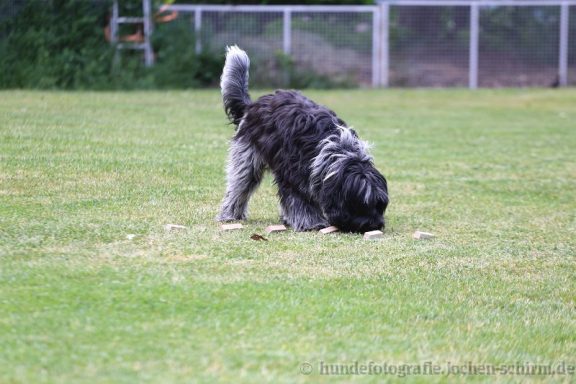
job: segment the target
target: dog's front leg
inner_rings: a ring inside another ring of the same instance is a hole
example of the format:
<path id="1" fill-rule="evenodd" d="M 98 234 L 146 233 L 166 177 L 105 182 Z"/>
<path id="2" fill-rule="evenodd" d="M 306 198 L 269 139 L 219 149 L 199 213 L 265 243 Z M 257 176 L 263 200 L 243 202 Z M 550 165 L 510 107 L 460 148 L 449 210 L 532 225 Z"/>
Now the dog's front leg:
<path id="1" fill-rule="evenodd" d="M 235 138 L 232 140 L 229 153 L 227 168 L 227 187 L 224 199 L 223 199 L 220 212 L 217 218 L 218 221 L 226 221 L 245 220 L 247 217 L 247 208 L 249 199 L 260 183 L 262 179 L 265 167 L 264 163 L 259 155 L 249 143 L 245 143 Z"/>

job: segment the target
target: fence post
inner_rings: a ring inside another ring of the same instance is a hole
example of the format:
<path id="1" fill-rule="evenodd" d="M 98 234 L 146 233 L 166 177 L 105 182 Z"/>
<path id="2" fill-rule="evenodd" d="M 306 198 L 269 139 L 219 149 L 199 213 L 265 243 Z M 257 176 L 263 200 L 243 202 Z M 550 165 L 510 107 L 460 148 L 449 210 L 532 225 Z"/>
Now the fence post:
<path id="1" fill-rule="evenodd" d="M 194 21 L 195 35 L 195 52 L 197 55 L 201 54 L 202 50 L 202 38 L 201 34 L 202 26 L 202 8 L 198 6 L 195 10 L 194 15 L 195 17 Z"/>
<path id="2" fill-rule="evenodd" d="M 380 21 L 379 32 L 380 36 L 379 57 L 379 67 L 380 71 L 379 78 L 379 85 L 383 87 L 389 87 L 389 23 L 390 5 L 380 1 L 379 5 Z"/>
<path id="3" fill-rule="evenodd" d="M 568 43 L 569 37 L 569 6 L 567 2 L 563 2 L 561 5 L 560 14 L 560 25 L 559 48 L 559 70 L 558 74 L 559 86 L 568 86 L 568 51 L 569 47 Z"/>
<path id="4" fill-rule="evenodd" d="M 119 1 L 115 0 L 113 4 L 112 10 L 112 14 L 111 19 L 109 23 L 110 27 L 111 43 L 115 45 L 118 41 L 118 27 L 119 7 L 118 2 Z"/>
<path id="5" fill-rule="evenodd" d="M 283 53 L 288 56 L 291 54 L 291 10 L 286 7 L 283 11 Z"/>
<path id="6" fill-rule="evenodd" d="M 478 68 L 479 34 L 479 4 L 475 2 L 470 5 L 470 31 L 469 54 L 469 89 L 476 89 L 478 86 Z"/>
<path id="7" fill-rule="evenodd" d="M 372 88 L 378 88 L 381 84 L 381 64 L 379 60 L 379 51 L 381 44 L 380 37 L 381 21 L 380 8 L 378 7 L 373 10 L 372 15 L 372 64 L 371 68 L 372 74 Z"/>
<path id="8" fill-rule="evenodd" d="M 145 64 L 148 68 L 154 64 L 154 54 L 152 49 L 151 38 L 153 31 L 154 26 L 152 20 L 152 6 L 150 0 L 143 0 L 144 32 L 144 38 L 145 40 L 144 45 Z"/>

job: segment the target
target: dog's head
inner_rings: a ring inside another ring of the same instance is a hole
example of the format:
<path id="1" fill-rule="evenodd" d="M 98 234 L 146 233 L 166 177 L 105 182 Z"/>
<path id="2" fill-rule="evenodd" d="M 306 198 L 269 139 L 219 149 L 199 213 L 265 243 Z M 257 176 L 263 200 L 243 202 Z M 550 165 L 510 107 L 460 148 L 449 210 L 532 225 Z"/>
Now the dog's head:
<path id="1" fill-rule="evenodd" d="M 344 232 L 364 232 L 382 229 L 385 224 L 383 216 L 389 202 L 386 178 L 376 170 L 370 161 L 359 161 L 352 159 L 341 163 L 337 173 L 325 180 L 323 187 L 323 210 L 330 224 L 335 226 Z"/>

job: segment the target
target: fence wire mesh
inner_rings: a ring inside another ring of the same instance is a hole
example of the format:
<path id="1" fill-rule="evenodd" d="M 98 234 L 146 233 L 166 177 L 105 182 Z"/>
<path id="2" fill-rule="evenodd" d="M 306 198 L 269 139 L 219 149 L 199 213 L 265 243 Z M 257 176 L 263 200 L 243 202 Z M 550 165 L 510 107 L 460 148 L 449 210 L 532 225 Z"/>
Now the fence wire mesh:
<path id="1" fill-rule="evenodd" d="M 480 12 L 479 71 L 479 85 L 486 87 L 529 87 L 533 86 L 544 87 L 558 85 L 560 7 L 521 7 L 499 6 L 497 7 L 482 7 Z"/>
<path id="2" fill-rule="evenodd" d="M 277 12 L 234 13 L 233 8 L 220 12 L 203 12 L 202 36 L 203 46 L 214 48 L 236 43 L 249 49 L 254 57 L 255 67 L 263 69 L 260 73 L 254 73 L 255 81 L 262 84 L 279 85 L 286 83 L 287 76 L 314 78 L 316 82 L 326 79 L 326 83 L 369 86 L 376 72 L 387 66 L 388 84 L 399 87 L 465 87 L 471 84 L 470 59 L 471 5 L 436 5 L 431 1 L 425 5 L 404 5 L 399 2 L 390 6 L 388 32 L 387 49 L 387 65 L 372 59 L 381 52 L 374 52 L 374 20 L 376 10 L 371 8 L 365 12 L 335 12 L 314 10 L 309 12 L 299 10 L 291 13 L 288 30 L 290 35 L 289 53 L 283 40 L 286 32 L 282 9 Z M 560 2 L 549 6 L 485 5 L 479 3 L 479 27 L 477 84 L 482 87 L 540 87 L 557 86 L 559 82 Z M 568 85 L 576 84 L 576 6 L 570 6 L 570 14 L 568 68 Z"/>
<path id="3" fill-rule="evenodd" d="M 291 59 L 298 70 L 316 75 L 317 81 L 323 81 L 318 75 L 327 77 L 330 81 L 341 85 L 350 84 L 370 85 L 372 76 L 372 13 L 337 13 L 323 12 L 319 13 L 297 12 L 292 15 Z"/>
<path id="4" fill-rule="evenodd" d="M 227 12 L 203 11 L 201 25 L 202 50 L 221 51 L 223 46 L 237 44 L 250 52 L 253 68 L 251 72 L 252 80 L 256 84 L 272 86 L 286 84 L 289 76 L 291 84 L 306 82 L 310 85 L 324 86 L 328 84 L 349 85 L 369 85 L 371 81 L 372 27 L 372 13 L 294 12 L 290 14 L 290 54 L 285 54 L 284 25 L 285 20 L 283 12 Z"/>
<path id="5" fill-rule="evenodd" d="M 201 35 L 202 43 L 202 49 L 214 52 L 223 52 L 223 47 L 236 44 L 249 52 L 252 64 L 251 77 L 251 83 L 260 85 L 275 84 L 278 70 L 278 63 L 277 56 L 282 50 L 282 14 L 277 12 L 258 13 L 254 12 L 241 12 L 237 13 L 208 11 L 202 13 Z"/>
<path id="6" fill-rule="evenodd" d="M 191 51 L 222 55 L 226 45 L 238 44 L 249 52 L 253 67 L 251 78 L 252 84 L 270 87 L 290 84 L 294 86 L 358 85 L 365 86 L 384 84 L 399 87 L 465 87 L 471 84 L 471 46 L 471 3 L 461 2 L 454 6 L 445 2 L 437 5 L 431 0 L 424 5 L 417 1 L 404 4 L 397 0 L 388 5 L 389 15 L 384 19 L 381 6 L 351 7 L 348 11 L 328 6 L 251 6 L 247 7 L 179 5 L 178 17 L 173 23 L 186 37 Z M 537 5 L 516 5 L 507 0 L 504 5 L 479 2 L 478 61 L 477 84 L 482 87 L 546 87 L 559 85 L 561 68 L 560 32 L 562 23 L 561 4 L 568 5 L 567 84 L 576 86 L 576 3 L 567 0 L 563 3 L 558 1 Z M 0 1 L 0 22 L 8 20 L 18 14 L 25 4 L 25 0 Z M 164 51 L 155 54 L 173 54 L 174 50 L 165 49 L 171 41 L 162 41 Z M 0 40 L 7 34 L 8 29 L 1 29 Z M 388 20 L 388 24 L 378 24 L 378 20 Z M 104 0 L 90 0 L 104 5 Z"/>
<path id="7" fill-rule="evenodd" d="M 427 6 L 392 6 L 390 12 L 390 85 L 394 86 L 415 87 L 445 87 L 454 86 L 463 87 L 468 84 L 469 32 L 469 8 L 458 6 L 447 7 Z"/>

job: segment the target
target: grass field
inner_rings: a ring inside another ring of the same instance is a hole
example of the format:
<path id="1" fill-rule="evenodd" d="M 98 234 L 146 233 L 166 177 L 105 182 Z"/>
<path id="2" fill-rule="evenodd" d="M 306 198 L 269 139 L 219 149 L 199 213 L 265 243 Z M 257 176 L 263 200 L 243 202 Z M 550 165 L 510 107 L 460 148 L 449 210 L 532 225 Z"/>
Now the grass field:
<path id="1" fill-rule="evenodd" d="M 306 94 L 332 108 L 372 144 L 376 164 L 388 179 L 391 199 L 384 240 L 369 242 L 356 235 L 288 232 L 270 235 L 268 242 L 250 240 L 250 235 L 279 220 L 274 186 L 268 176 L 253 200 L 244 231 L 221 233 L 214 220 L 224 189 L 224 162 L 232 127 L 226 125 L 218 91 L 117 93 L 0 92 L 0 383 L 34 383 L 333 382 L 378 382 L 399 377 L 401 368 L 393 375 L 323 375 L 326 364 L 425 364 L 451 365 L 576 364 L 576 90 L 509 90 L 311 91 Z M 490 382 L 526 381 L 573 382 L 575 375 L 515 375 L 466 377 Z M 403 382 L 461 382 L 465 377 L 410 375 Z M 415 241 L 410 236 L 417 229 L 436 233 L 433 241 Z M 163 227 L 167 223 L 185 224 L 189 230 L 166 233 Z"/>

